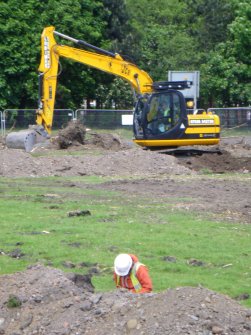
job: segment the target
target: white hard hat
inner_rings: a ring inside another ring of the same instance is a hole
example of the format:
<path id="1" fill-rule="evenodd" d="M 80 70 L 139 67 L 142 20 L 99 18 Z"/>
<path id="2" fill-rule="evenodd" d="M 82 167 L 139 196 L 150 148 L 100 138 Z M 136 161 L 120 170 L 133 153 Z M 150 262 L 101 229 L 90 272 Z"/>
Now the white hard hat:
<path id="1" fill-rule="evenodd" d="M 115 259 L 114 263 L 114 267 L 115 273 L 119 276 L 126 276 L 129 272 L 132 265 L 132 258 L 127 254 L 119 254 Z"/>

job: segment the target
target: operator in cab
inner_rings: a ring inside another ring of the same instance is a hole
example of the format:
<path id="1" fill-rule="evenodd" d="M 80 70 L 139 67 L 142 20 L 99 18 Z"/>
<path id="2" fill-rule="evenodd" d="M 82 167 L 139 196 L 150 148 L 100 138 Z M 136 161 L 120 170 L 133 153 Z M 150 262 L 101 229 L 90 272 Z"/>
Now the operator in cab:
<path id="1" fill-rule="evenodd" d="M 170 129 L 172 122 L 171 115 L 170 96 L 164 96 L 164 94 L 160 95 L 153 98 L 150 104 L 150 110 L 147 115 L 147 123 L 148 121 L 147 129 L 153 134 L 159 134 L 164 132 Z"/>
<path id="2" fill-rule="evenodd" d="M 160 107 L 159 114 L 159 118 L 158 129 L 160 133 L 164 132 L 168 129 L 171 124 L 171 111 L 170 106 L 166 100 L 164 100 Z"/>

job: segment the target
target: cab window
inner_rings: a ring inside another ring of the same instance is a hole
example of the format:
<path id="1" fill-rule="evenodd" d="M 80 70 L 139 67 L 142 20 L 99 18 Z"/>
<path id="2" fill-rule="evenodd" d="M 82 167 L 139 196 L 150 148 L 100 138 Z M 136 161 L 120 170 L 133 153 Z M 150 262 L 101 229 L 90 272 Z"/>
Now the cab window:
<path id="1" fill-rule="evenodd" d="M 181 117 L 181 103 L 180 98 L 178 94 L 173 94 L 173 123 L 174 125 L 178 122 Z"/>
<path id="2" fill-rule="evenodd" d="M 155 94 L 152 98 L 149 104 L 149 110 L 147 114 L 147 129 L 148 133 L 155 134 L 159 134 L 167 131 L 172 128 L 173 124 L 173 107 L 172 94 L 166 92 L 164 93 Z"/>

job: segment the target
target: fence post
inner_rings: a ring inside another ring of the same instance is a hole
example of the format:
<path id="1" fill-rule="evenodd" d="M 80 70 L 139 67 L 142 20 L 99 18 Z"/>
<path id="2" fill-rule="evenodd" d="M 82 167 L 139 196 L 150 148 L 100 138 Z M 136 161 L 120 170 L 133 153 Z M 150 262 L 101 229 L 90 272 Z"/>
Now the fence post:
<path id="1" fill-rule="evenodd" d="M 0 112 L 1 118 L 1 136 L 4 137 L 5 137 L 6 130 L 5 123 L 5 113 L 4 111 L 2 112 L 2 111 Z"/>

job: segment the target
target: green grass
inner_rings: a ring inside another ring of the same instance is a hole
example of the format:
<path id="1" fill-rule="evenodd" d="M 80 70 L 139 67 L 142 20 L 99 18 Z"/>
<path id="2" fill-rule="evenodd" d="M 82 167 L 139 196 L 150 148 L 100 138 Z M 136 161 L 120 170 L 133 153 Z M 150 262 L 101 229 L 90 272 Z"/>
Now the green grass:
<path id="1" fill-rule="evenodd" d="M 65 271 L 74 271 L 85 274 L 89 268 L 78 268 L 81 262 L 97 263 L 101 273 L 93 277 L 92 281 L 97 291 L 105 291 L 114 289 L 112 278 L 112 268 L 114 257 L 121 252 L 135 253 L 148 267 L 153 281 L 155 291 L 161 291 L 171 287 L 201 285 L 208 288 L 234 297 L 242 293 L 250 293 L 251 283 L 251 267 L 250 263 L 251 249 L 250 242 L 251 226 L 247 225 L 219 222 L 204 218 L 191 213 L 173 210 L 173 205 L 190 201 L 189 197 L 154 199 L 150 196 L 138 197 L 100 188 L 100 184 L 110 179 L 97 177 L 82 177 L 68 178 L 51 177 L 47 178 L 36 178 L 0 179 L 0 252 L 0 274 L 11 273 L 25 269 L 28 265 L 39 262 L 63 269 Z M 67 212 L 75 210 L 89 210 L 92 215 L 80 217 L 68 217 Z M 18 248 L 26 255 L 18 259 L 12 258 L 7 254 Z M 201 260 L 205 266 L 192 266 L 187 263 L 192 259 Z M 76 268 L 70 270 L 63 267 L 63 261 L 69 261 L 75 264 Z M 164 261 L 165 256 L 172 256 L 176 258 L 176 263 Z M 251 306 L 251 299 L 243 301 L 247 306 Z M 95 189 L 95 185 L 99 185 L 99 189 Z"/>
<path id="2" fill-rule="evenodd" d="M 123 126 L 120 127 L 107 129 L 94 128 L 90 128 L 92 129 L 86 133 L 87 139 L 89 136 L 89 132 L 91 133 L 95 132 L 100 133 L 109 133 L 114 135 L 115 134 L 119 135 L 119 136 L 125 140 L 128 139 L 132 139 L 133 135 L 133 131 L 132 126 L 127 126 L 129 127 Z"/>

